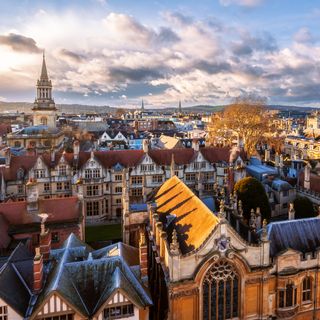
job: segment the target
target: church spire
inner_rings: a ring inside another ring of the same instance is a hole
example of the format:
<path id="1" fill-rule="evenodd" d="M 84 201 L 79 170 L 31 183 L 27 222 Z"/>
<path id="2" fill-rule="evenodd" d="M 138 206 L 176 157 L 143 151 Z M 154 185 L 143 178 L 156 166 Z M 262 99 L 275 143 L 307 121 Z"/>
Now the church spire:
<path id="1" fill-rule="evenodd" d="M 141 107 L 141 111 L 144 111 L 145 110 L 144 105 L 144 100 L 142 99 Z"/>
<path id="2" fill-rule="evenodd" d="M 40 80 L 48 81 L 49 79 L 48 77 L 46 64 L 45 57 L 45 51 L 43 51 L 43 59 L 41 73 Z"/>

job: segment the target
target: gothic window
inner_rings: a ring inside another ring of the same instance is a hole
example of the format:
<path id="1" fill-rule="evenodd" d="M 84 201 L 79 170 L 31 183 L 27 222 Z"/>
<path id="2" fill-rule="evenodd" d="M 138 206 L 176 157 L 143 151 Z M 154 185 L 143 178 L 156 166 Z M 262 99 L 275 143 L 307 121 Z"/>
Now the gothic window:
<path id="1" fill-rule="evenodd" d="M 311 288 L 311 277 L 306 277 L 303 279 L 302 290 L 302 301 L 305 302 L 310 302 L 311 300 L 312 293 Z"/>
<path id="2" fill-rule="evenodd" d="M 41 117 L 40 121 L 42 125 L 47 125 L 47 118 L 45 117 Z"/>
<path id="3" fill-rule="evenodd" d="M 202 286 L 203 294 L 203 320 L 220 320 L 231 319 L 239 317 L 239 276 L 233 267 L 226 261 L 223 260 L 211 266 L 204 278 Z"/>
<path id="4" fill-rule="evenodd" d="M 285 288 L 286 289 L 280 289 L 279 292 L 279 297 L 278 304 L 279 308 L 283 308 L 292 307 L 296 305 L 297 303 L 297 288 L 292 284 L 287 284 Z"/>

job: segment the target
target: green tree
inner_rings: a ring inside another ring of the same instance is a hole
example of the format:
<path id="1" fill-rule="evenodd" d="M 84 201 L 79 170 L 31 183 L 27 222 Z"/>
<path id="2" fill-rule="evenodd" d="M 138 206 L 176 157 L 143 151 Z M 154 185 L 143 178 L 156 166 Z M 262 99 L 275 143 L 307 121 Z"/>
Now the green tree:
<path id="1" fill-rule="evenodd" d="M 298 197 L 293 201 L 295 212 L 295 218 L 298 219 L 314 217 L 316 214 L 314 209 L 313 204 L 309 198 L 305 197 Z"/>
<path id="2" fill-rule="evenodd" d="M 234 189 L 237 195 L 238 199 L 242 201 L 243 210 L 244 218 L 249 222 L 251 209 L 257 210 L 256 209 L 258 206 L 260 209 L 262 221 L 265 219 L 269 220 L 271 216 L 271 211 L 268 198 L 264 188 L 262 184 L 256 179 L 252 177 L 247 177 L 238 181 L 235 185 Z"/>

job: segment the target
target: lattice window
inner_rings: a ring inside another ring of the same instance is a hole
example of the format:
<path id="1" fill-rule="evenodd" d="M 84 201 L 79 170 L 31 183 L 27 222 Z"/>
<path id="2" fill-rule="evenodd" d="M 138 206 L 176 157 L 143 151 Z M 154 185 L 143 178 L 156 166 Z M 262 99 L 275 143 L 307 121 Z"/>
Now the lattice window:
<path id="1" fill-rule="evenodd" d="M 311 277 L 306 277 L 303 279 L 302 290 L 302 301 L 305 302 L 310 302 L 311 300 L 312 295 L 311 282 Z"/>
<path id="2" fill-rule="evenodd" d="M 207 272 L 204 278 L 202 286 L 203 294 L 203 320 L 220 320 L 237 318 L 239 315 L 239 276 L 235 269 L 226 261 L 221 260 L 221 261 L 213 265 Z"/>
<path id="3" fill-rule="evenodd" d="M 8 307 L 6 306 L 0 306 L 0 320 L 8 320 Z"/>
<path id="4" fill-rule="evenodd" d="M 292 284 L 287 284 L 285 289 L 279 289 L 279 297 L 278 304 L 279 308 L 283 308 L 292 307 L 296 305 L 297 303 L 297 288 Z"/>

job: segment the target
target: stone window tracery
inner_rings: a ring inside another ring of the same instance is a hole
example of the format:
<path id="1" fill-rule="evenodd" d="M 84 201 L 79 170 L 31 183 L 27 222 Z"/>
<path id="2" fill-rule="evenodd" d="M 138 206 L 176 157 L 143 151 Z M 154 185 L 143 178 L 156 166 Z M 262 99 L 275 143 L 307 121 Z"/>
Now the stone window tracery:
<path id="1" fill-rule="evenodd" d="M 239 276 L 234 267 L 225 260 L 222 260 L 212 266 L 207 272 L 204 278 L 202 286 L 203 296 L 203 320 L 221 320 L 237 318 L 239 315 Z"/>

